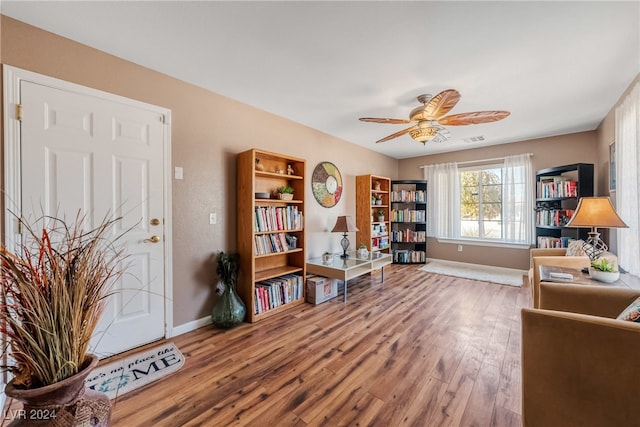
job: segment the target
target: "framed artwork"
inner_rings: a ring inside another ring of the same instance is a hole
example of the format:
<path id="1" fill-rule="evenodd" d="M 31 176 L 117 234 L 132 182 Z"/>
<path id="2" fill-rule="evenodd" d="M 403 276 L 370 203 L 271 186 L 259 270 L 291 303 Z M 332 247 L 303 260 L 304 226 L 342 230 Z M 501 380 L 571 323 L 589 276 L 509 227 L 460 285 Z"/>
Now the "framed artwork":
<path id="1" fill-rule="evenodd" d="M 321 162 L 314 169 L 311 182 L 313 195 L 319 204 L 324 207 L 329 208 L 335 206 L 340 200 L 343 188 L 343 182 L 338 168 L 332 162 Z"/>
<path id="2" fill-rule="evenodd" d="M 615 152 L 615 142 L 612 142 L 609 146 L 609 192 L 615 192 L 616 188 L 616 175 Z"/>

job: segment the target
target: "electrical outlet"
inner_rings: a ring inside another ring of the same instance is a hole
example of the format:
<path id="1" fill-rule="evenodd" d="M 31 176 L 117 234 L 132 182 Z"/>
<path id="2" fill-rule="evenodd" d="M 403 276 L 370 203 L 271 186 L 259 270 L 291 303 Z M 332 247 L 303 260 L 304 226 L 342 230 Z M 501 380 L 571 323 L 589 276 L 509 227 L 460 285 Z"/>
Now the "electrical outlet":
<path id="1" fill-rule="evenodd" d="M 215 213 L 210 213 L 209 220 L 210 225 L 213 225 L 217 223 L 217 214 Z"/>
<path id="2" fill-rule="evenodd" d="M 463 251 L 463 247 L 462 245 L 458 245 L 457 248 L 458 252 L 462 252 Z"/>

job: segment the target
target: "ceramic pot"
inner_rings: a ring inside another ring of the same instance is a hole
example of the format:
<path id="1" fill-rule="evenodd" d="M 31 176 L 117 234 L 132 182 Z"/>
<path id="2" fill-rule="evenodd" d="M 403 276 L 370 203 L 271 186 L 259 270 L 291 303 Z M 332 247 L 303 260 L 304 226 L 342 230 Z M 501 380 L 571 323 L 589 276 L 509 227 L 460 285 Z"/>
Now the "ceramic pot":
<path id="1" fill-rule="evenodd" d="M 367 249 L 365 248 L 361 248 L 357 250 L 357 257 L 363 259 L 369 258 L 368 257 L 369 253 Z"/>
<path id="2" fill-rule="evenodd" d="M 243 322 L 246 314 L 246 308 L 243 302 L 237 294 L 233 286 L 224 284 L 225 289 L 219 300 L 213 308 L 211 316 L 213 325 L 221 328 L 228 329 L 238 325 Z"/>
<path id="3" fill-rule="evenodd" d="M 111 403 L 106 394 L 93 390 L 85 389 L 85 380 L 98 362 L 98 357 L 94 355 L 87 355 L 84 366 L 76 375 L 47 386 L 31 389 L 21 389 L 14 386 L 13 380 L 8 383 L 5 389 L 5 394 L 23 403 L 23 411 L 13 411 L 14 419 L 8 426 L 45 426 L 49 427 L 76 426 L 108 426 L 111 418 Z"/>
<path id="4" fill-rule="evenodd" d="M 326 253 L 322 255 L 322 257 L 323 263 L 328 264 L 330 264 L 333 260 L 333 254 L 327 253 Z"/>
<path id="5" fill-rule="evenodd" d="M 619 271 L 613 272 L 606 272 L 598 270 L 592 267 L 589 267 L 589 273 L 590 277 L 596 280 L 601 281 L 606 283 L 610 283 L 614 282 L 618 280 L 620 275 Z"/>

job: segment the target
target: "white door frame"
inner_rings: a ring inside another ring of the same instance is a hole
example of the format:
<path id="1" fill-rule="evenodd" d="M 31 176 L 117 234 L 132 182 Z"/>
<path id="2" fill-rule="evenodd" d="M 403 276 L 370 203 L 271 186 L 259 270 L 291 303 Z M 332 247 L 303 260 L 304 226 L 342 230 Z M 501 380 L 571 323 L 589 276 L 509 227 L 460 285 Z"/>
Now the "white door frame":
<path id="1" fill-rule="evenodd" d="M 16 249 L 20 239 L 17 227 L 17 219 L 9 211 L 18 213 L 22 212 L 21 199 L 21 145 L 20 124 L 17 107 L 20 103 L 20 81 L 27 81 L 50 87 L 119 103 L 134 107 L 143 108 L 164 115 L 166 124 L 163 147 L 163 190 L 164 196 L 163 201 L 164 235 L 164 286 L 165 338 L 171 338 L 173 329 L 173 303 L 172 261 L 171 170 L 171 110 L 54 78 L 3 64 L 4 112 L 4 198 L 4 221 L 5 227 L 4 240 L 5 246 L 11 249 Z"/>

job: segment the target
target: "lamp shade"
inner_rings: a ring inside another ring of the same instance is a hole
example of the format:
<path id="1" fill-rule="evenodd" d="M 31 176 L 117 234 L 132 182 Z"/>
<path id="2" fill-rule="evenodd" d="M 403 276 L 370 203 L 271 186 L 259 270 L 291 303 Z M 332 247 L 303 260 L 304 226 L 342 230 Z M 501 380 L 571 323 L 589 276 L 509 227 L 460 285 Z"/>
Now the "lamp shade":
<path id="1" fill-rule="evenodd" d="M 338 216 L 336 223 L 334 227 L 330 232 L 340 232 L 344 233 L 349 232 L 355 232 L 359 231 L 355 224 L 353 220 L 350 216 Z"/>
<path id="2" fill-rule="evenodd" d="M 599 227 L 608 228 L 626 228 L 628 227 L 616 212 L 609 198 L 610 197 L 582 197 L 579 202 L 575 212 L 566 226 L 569 227 L 588 227 L 595 228 Z"/>

